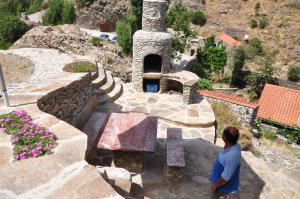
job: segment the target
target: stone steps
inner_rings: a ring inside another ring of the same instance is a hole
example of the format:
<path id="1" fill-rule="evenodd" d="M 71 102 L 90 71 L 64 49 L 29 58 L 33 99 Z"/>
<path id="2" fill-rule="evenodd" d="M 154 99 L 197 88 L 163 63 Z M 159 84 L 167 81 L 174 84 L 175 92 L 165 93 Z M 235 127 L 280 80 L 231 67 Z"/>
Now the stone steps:
<path id="1" fill-rule="evenodd" d="M 102 68 L 104 67 L 98 67 L 98 72 L 99 74 L 97 78 L 92 81 L 93 88 L 98 88 L 102 86 L 106 83 L 107 79 L 106 71 Z"/>
<path id="2" fill-rule="evenodd" d="M 112 72 L 107 71 L 105 72 L 106 74 L 106 82 L 101 86 L 93 90 L 93 94 L 98 95 L 102 95 L 106 94 L 110 92 L 114 89 L 115 83 L 114 79 L 111 73 Z"/>
<path id="3" fill-rule="evenodd" d="M 98 105 L 114 101 L 121 96 L 123 88 L 122 90 L 122 82 L 120 78 L 115 78 L 114 82 L 114 86 L 112 91 L 106 94 L 103 94 L 99 96 L 99 95 L 97 96 L 98 100 L 97 99 Z"/>

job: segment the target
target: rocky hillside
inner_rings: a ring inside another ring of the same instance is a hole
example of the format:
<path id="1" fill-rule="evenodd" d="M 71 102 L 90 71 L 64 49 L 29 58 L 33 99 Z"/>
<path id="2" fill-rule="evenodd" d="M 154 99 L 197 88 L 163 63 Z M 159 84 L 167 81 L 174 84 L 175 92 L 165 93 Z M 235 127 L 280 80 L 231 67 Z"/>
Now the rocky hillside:
<path id="1" fill-rule="evenodd" d="M 117 20 L 122 19 L 126 17 L 129 9 L 129 4 L 130 6 L 129 0 L 95 0 L 91 5 L 87 6 L 81 5 L 80 1 L 81 2 L 85 0 L 77 0 L 77 16 L 76 24 L 80 26 L 81 27 L 91 29 L 98 29 L 100 23 L 115 23 Z"/>
<path id="2" fill-rule="evenodd" d="M 267 49 L 278 51 L 275 62 L 275 66 L 280 70 L 278 73 L 280 77 L 286 79 L 286 72 L 291 65 L 300 67 L 300 9 L 296 9 L 289 6 L 290 0 L 269 0 L 251 1 L 243 0 L 245 1 L 237 0 L 216 0 L 214 1 L 207 1 L 203 9 L 203 10 L 207 16 L 207 24 L 203 27 L 198 27 L 197 29 L 199 34 L 203 36 L 208 36 L 212 34 L 217 34 L 223 31 L 232 36 L 236 36 L 241 39 L 247 34 L 251 37 L 256 37 L 260 38 Z M 255 19 L 258 21 L 259 17 L 255 16 L 255 12 L 254 8 L 256 2 L 260 2 L 260 12 L 259 10 L 260 17 L 265 16 L 268 20 L 268 26 L 264 29 L 251 29 L 249 24 L 251 19 Z"/>

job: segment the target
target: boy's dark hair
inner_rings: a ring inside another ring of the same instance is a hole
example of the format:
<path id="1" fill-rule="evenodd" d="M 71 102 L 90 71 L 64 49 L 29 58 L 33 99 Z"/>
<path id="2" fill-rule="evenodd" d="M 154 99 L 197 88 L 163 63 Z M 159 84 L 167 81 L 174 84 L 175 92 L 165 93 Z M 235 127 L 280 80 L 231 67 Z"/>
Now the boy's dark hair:
<path id="1" fill-rule="evenodd" d="M 227 141 L 232 145 L 236 144 L 239 138 L 239 130 L 237 128 L 233 127 L 228 127 L 224 129 L 223 133 L 224 137 L 226 140 Z"/>

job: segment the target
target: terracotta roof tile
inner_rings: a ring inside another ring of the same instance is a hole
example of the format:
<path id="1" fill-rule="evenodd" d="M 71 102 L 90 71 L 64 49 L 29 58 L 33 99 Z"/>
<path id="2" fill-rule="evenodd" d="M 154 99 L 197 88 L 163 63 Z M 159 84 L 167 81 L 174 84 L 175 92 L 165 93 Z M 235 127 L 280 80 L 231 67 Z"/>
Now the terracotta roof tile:
<path id="1" fill-rule="evenodd" d="M 232 103 L 237 104 L 239 105 L 248 107 L 253 109 L 257 108 L 258 104 L 249 102 L 245 99 L 241 97 L 234 96 L 228 95 L 214 91 L 206 90 L 199 90 L 198 92 L 199 94 L 204 96 L 209 97 L 216 99 L 223 100 Z"/>
<path id="2" fill-rule="evenodd" d="M 217 39 L 218 39 L 222 41 L 226 44 L 236 47 L 239 47 L 242 43 L 236 40 L 230 36 L 225 33 L 223 33 L 219 35 L 218 34 Z"/>
<path id="3" fill-rule="evenodd" d="M 278 86 L 269 84 L 266 84 L 262 93 L 261 97 L 259 101 L 259 108 L 257 116 L 262 119 L 269 120 L 281 124 L 289 126 L 297 126 L 298 121 L 300 117 L 300 91 L 288 88 Z"/>

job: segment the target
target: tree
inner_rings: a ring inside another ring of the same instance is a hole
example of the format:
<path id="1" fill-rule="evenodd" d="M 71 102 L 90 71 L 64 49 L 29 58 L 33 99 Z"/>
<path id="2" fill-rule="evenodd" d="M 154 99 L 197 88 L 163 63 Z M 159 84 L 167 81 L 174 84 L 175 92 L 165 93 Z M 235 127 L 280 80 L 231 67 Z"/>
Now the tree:
<path id="1" fill-rule="evenodd" d="M 29 27 L 17 17 L 9 14 L 1 13 L 0 16 L 0 25 L 1 23 L 0 30 L 0 38 L 2 38 L 2 42 L 11 43 L 13 43 L 19 39 L 24 33 L 28 31 Z"/>
<path id="2" fill-rule="evenodd" d="M 62 24 L 70 24 L 74 23 L 74 22 L 76 19 L 76 15 L 74 5 L 72 2 L 66 1 L 65 1 L 63 6 L 62 17 Z"/>
<path id="3" fill-rule="evenodd" d="M 255 16 L 259 16 L 259 11 L 261 7 L 260 4 L 260 2 L 257 2 L 255 5 L 254 9 L 255 11 Z"/>
<path id="4" fill-rule="evenodd" d="M 131 32 L 131 28 L 128 23 L 125 22 L 127 21 L 120 21 L 118 22 L 117 22 L 116 26 L 117 40 L 122 49 L 123 53 L 127 54 L 128 55 L 132 53 L 132 41 Z"/>
<path id="5" fill-rule="evenodd" d="M 256 37 L 253 38 L 249 40 L 249 44 L 253 49 L 256 55 L 262 55 L 263 53 L 263 48 L 262 43 L 260 39 Z"/>
<path id="6" fill-rule="evenodd" d="M 290 66 L 288 69 L 288 78 L 290 81 L 294 81 L 296 82 L 300 80 L 300 67 L 294 66 Z"/>
<path id="7" fill-rule="evenodd" d="M 242 87 L 244 83 L 244 79 L 243 70 L 245 59 L 245 52 L 243 48 L 241 47 L 237 48 L 236 47 L 233 51 L 233 70 L 232 74 L 231 85 L 234 86 Z"/>
<path id="8" fill-rule="evenodd" d="M 28 12 L 29 14 L 34 13 L 41 10 L 42 8 L 42 6 L 43 0 L 31 0 L 29 4 Z"/>
<path id="9" fill-rule="evenodd" d="M 49 6 L 48 10 L 47 11 L 43 17 L 42 20 L 44 25 L 57 25 L 61 23 L 62 19 L 63 2 L 63 0 L 51 0 Z"/>
<path id="10" fill-rule="evenodd" d="M 116 26 L 117 40 L 122 49 L 123 53 L 127 54 L 128 55 L 132 54 L 132 50 L 133 38 L 134 33 L 141 28 L 142 14 L 142 2 L 138 0 L 131 0 L 132 8 L 129 14 L 125 20 L 117 22 Z"/>
<path id="11" fill-rule="evenodd" d="M 191 12 L 191 19 L 192 23 L 198 25 L 202 26 L 205 25 L 206 21 L 206 18 L 204 14 L 200 11 L 194 11 L 196 12 Z"/>
<path id="12" fill-rule="evenodd" d="M 183 32 L 186 36 L 190 36 L 192 33 L 191 26 L 190 28 L 191 17 L 189 12 L 186 7 L 183 6 L 181 1 L 176 1 L 169 9 L 166 15 L 166 26 L 172 28 L 177 31 L 183 31 Z"/>
<path id="13" fill-rule="evenodd" d="M 273 84 L 277 84 L 277 78 L 275 77 L 276 71 L 274 67 L 272 66 L 273 62 L 273 59 L 269 56 L 262 62 L 261 62 L 259 67 L 257 71 L 250 74 L 249 78 L 250 88 L 250 92 L 252 92 L 252 98 L 256 98 L 260 97 L 261 94 L 266 83 Z"/>
<path id="14" fill-rule="evenodd" d="M 200 47 L 197 51 L 197 58 L 200 64 L 200 66 L 209 71 L 208 72 L 207 74 L 211 74 L 214 73 L 219 75 L 224 73 L 224 68 L 227 62 L 227 55 L 225 47 L 222 42 L 215 44 L 214 40 L 214 36 L 208 38 L 205 42 L 205 43 L 204 47 Z"/>

